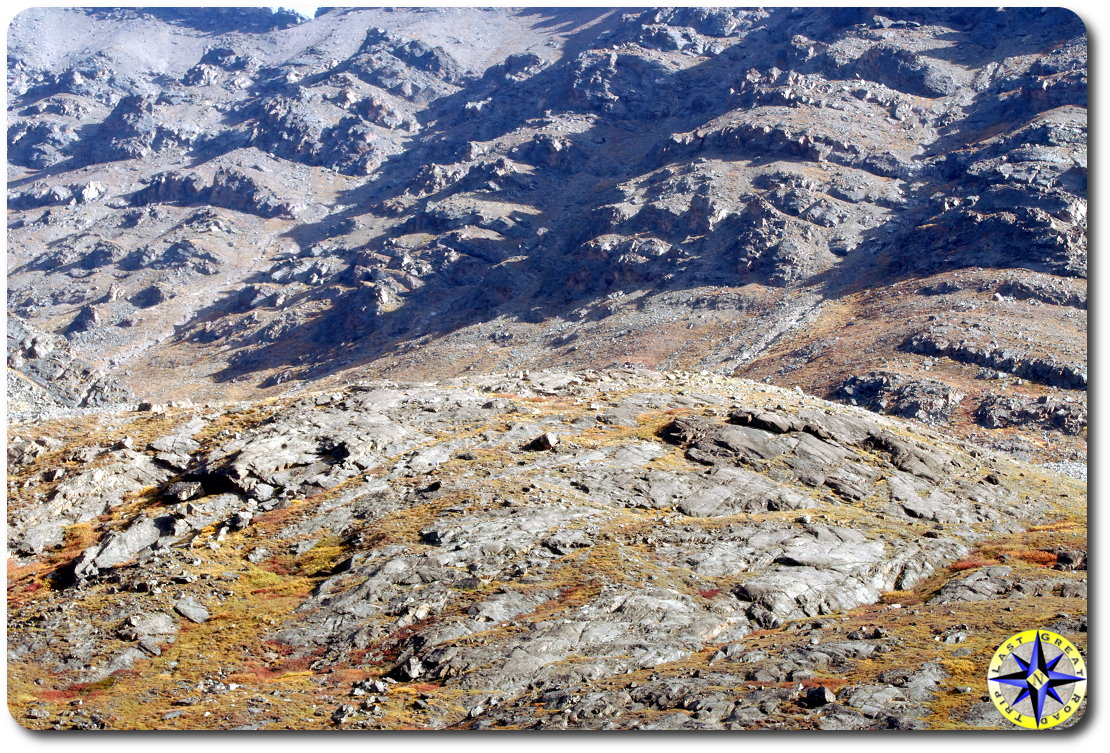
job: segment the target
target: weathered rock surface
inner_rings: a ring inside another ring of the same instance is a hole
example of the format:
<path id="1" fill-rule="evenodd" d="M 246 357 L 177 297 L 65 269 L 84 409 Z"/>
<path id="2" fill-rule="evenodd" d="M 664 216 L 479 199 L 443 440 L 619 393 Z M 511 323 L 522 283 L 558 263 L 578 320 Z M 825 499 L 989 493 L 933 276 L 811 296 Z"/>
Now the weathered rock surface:
<path id="1" fill-rule="evenodd" d="M 962 362 L 990 368 L 1051 386 L 1085 390 L 1087 385 L 1086 365 L 1058 361 L 1053 357 L 1041 357 L 1028 353 L 1009 349 L 978 346 L 965 340 L 954 341 L 953 331 L 943 328 L 931 328 L 907 340 L 903 347 L 909 352 L 931 356 L 943 356 Z"/>
<path id="2" fill-rule="evenodd" d="M 965 395 L 942 382 L 931 380 L 912 380 L 895 373 L 881 372 L 871 372 L 865 375 L 848 378 L 839 389 L 837 397 L 853 405 L 860 405 L 874 411 L 925 421 L 947 421 Z"/>
<path id="3" fill-rule="evenodd" d="M 1013 577 L 1011 567 L 986 567 L 963 578 L 951 580 L 944 586 L 933 600 L 937 604 L 948 604 L 960 601 L 977 601 L 1008 598 L 1015 599 L 1035 597 L 1042 594 L 1052 593 L 1067 598 L 1086 598 L 1087 588 L 1085 579 L 1059 578 L 1018 579 Z"/>
<path id="4" fill-rule="evenodd" d="M 23 377 L 8 374 L 9 411 L 34 415 L 56 406 L 72 408 L 91 408 L 132 402 L 136 399 L 130 389 L 118 379 L 99 371 L 78 357 L 65 337 L 42 332 L 15 316 L 9 316 L 7 322 L 7 362 L 9 370 L 18 372 Z M 94 317 L 83 312 L 77 317 L 85 323 L 82 328 L 93 326 Z M 38 390 L 17 387 L 21 378 L 27 378 Z"/>
<path id="5" fill-rule="evenodd" d="M 180 623 L 228 628 L 238 600 L 289 592 L 286 610 L 251 629 L 276 658 L 318 672 L 341 666 L 371 667 L 394 683 L 464 694 L 462 706 L 417 706 L 430 726 L 743 728 L 792 709 L 820 728 L 916 728 L 928 725 L 938 672 L 909 673 L 833 692 L 816 680 L 803 691 L 773 686 L 849 674 L 856 662 L 903 650 L 907 640 L 893 626 L 842 629 L 841 621 L 884 613 L 883 598 L 945 575 L 948 579 L 921 609 L 949 608 L 984 599 L 1057 598 L 1081 605 L 1087 596 L 1082 549 L 1056 547 L 1057 573 L 994 565 L 966 573 L 946 570 L 985 538 L 1056 521 L 1070 498 L 1045 485 L 1029 496 L 1014 465 L 914 434 L 910 424 L 759 384 L 732 382 L 724 393 L 705 388 L 668 394 L 664 373 L 615 371 L 477 377 L 442 386 L 370 383 L 222 413 L 126 412 L 137 427 L 158 421 L 148 443 L 124 441 L 93 454 L 95 467 L 52 478 L 53 491 L 14 509 L 8 545 L 28 562 L 70 551 L 72 559 L 54 576 L 64 595 L 93 594 L 116 606 L 112 634 L 133 644 L 122 649 L 94 633 L 69 667 L 86 679 L 129 668 L 133 673 L 196 637 Z M 16 628 L 21 661 L 58 662 L 50 646 Z M 30 471 L 59 443 L 22 440 L 11 448 Z M 328 717 L 341 726 L 357 723 L 389 694 L 363 689 L 375 699 Z M 963 644 L 971 629 L 946 616 L 940 645 Z M 103 521 L 81 549 L 72 549 L 71 536 L 94 518 Z M 596 420 L 610 412 L 635 417 L 629 427 Z M 286 576 L 312 591 L 279 591 Z M 651 676 L 625 688 L 620 678 Z M 198 569 L 202 556 L 222 564 Z M 136 596 L 150 604 L 136 616 Z M 527 399 L 530 385 L 546 397 Z"/>
<path id="6" fill-rule="evenodd" d="M 1021 396 L 994 396 L 982 402 L 977 411 L 977 417 L 980 423 L 989 428 L 1037 425 L 1067 434 L 1079 434 L 1087 427 L 1087 410 L 1085 402 L 1081 403 L 1042 396 L 1035 401 Z"/>

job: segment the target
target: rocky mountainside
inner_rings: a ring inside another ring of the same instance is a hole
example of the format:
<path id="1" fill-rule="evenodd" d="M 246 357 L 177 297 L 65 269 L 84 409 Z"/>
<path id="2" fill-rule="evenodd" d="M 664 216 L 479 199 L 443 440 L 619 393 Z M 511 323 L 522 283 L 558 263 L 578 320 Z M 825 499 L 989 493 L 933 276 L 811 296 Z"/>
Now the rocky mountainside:
<path id="1" fill-rule="evenodd" d="M 264 10 L 27 10 L 9 29 L 9 312 L 46 332 L 64 335 L 81 359 L 151 401 L 260 397 L 301 385 L 365 377 L 422 378 L 529 368 L 582 368 L 625 363 L 745 376 L 929 422 L 1032 459 L 1073 460 L 1082 456 L 1086 416 L 1086 41 L 1083 23 L 1069 11 L 1032 9 L 760 10 L 542 10 L 472 9 L 328 10 L 310 22 Z M 136 37 L 159 40 L 156 53 L 134 49 Z"/>
<path id="2" fill-rule="evenodd" d="M 1050 626 L 1086 650 L 1087 228 L 1087 36 L 1082 20 L 1066 9 L 671 9 L 321 9 L 311 21 L 284 10 L 215 8 L 31 9 L 8 27 L 8 393 L 9 704 L 28 727 L 889 728 L 1006 726 L 978 689 L 997 642 L 1028 626 Z"/>

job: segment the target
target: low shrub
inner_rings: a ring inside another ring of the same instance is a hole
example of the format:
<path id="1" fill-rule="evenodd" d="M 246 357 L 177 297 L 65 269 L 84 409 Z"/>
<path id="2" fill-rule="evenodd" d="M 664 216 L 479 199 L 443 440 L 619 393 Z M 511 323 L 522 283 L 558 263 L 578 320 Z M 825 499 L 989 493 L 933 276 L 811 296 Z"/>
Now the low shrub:
<path id="1" fill-rule="evenodd" d="M 1015 557 L 1031 564 L 1043 567 L 1051 567 L 1057 563 L 1057 555 L 1043 550 L 1024 550 L 1013 553 Z"/>
<path id="2" fill-rule="evenodd" d="M 880 599 L 883 604 L 899 604 L 904 607 L 916 606 L 924 603 L 918 595 L 911 591 L 892 591 L 883 594 Z"/>
<path id="3" fill-rule="evenodd" d="M 949 565 L 949 569 L 959 571 L 992 566 L 998 563 L 994 560 L 988 559 L 981 557 L 965 557 Z"/>

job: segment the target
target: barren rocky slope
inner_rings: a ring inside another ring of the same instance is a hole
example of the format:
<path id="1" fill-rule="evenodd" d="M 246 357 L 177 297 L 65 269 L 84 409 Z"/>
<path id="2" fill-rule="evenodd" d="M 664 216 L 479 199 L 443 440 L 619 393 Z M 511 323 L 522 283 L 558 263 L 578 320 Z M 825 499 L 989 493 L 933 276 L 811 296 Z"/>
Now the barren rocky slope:
<path id="1" fill-rule="evenodd" d="M 975 728 L 1007 725 L 982 694 L 982 673 L 999 640 L 1028 625 L 1049 626 L 1086 648 L 1086 485 L 943 439 L 931 430 L 753 382 L 638 370 L 464 378 L 439 384 L 363 383 L 335 392 L 225 409 L 186 408 L 55 421 L 10 444 L 9 545 L 21 558 L 9 572 L 9 697 L 15 714 L 33 727 L 245 727 L 823 728 Z"/>
<path id="2" fill-rule="evenodd" d="M 1086 417 L 1086 38 L 1082 22 L 1068 11 L 1031 9 L 769 10 L 332 10 L 305 24 L 267 11 L 35 9 L 19 15 L 9 32 L 9 311 L 44 332 L 65 335 L 79 359 L 151 400 L 259 396 L 295 386 L 360 377 L 414 378 L 541 367 L 582 368 L 621 362 L 747 376 L 923 420 L 949 423 L 957 433 L 1038 459 L 1081 460 Z M 132 49 L 136 37 L 161 40 L 157 55 Z"/>
<path id="3" fill-rule="evenodd" d="M 96 728 L 211 727 L 968 728 L 1006 725 L 980 691 L 986 661 L 1002 638 L 1030 626 L 1050 626 L 1086 650 L 1087 253 L 1086 248 L 1086 32 L 1069 10 L 1000 9 L 326 9 L 313 21 L 260 9 L 40 9 L 23 11 L 8 30 L 8 392 L 9 704 L 27 726 Z"/>

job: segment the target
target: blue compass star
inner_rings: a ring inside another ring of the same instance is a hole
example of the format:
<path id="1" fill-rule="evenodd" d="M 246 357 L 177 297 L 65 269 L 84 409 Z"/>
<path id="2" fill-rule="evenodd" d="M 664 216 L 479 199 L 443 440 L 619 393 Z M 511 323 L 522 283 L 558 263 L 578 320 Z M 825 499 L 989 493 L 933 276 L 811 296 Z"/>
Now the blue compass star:
<path id="1" fill-rule="evenodd" d="M 992 681 L 1021 688 L 1021 692 L 1011 705 L 1015 706 L 1028 697 L 1036 713 L 1036 722 L 1038 729 L 1043 714 L 1045 701 L 1050 696 L 1063 706 L 1064 702 L 1056 692 L 1055 688 L 1064 685 L 1085 680 L 1086 678 L 1055 671 L 1056 667 L 1064 656 L 1063 652 L 1050 662 L 1046 660 L 1044 649 L 1039 632 L 1037 633 L 1033 648 L 1033 652 L 1028 662 L 1015 654 L 1010 654 L 1021 669 L 1016 672 L 991 678 Z"/>

